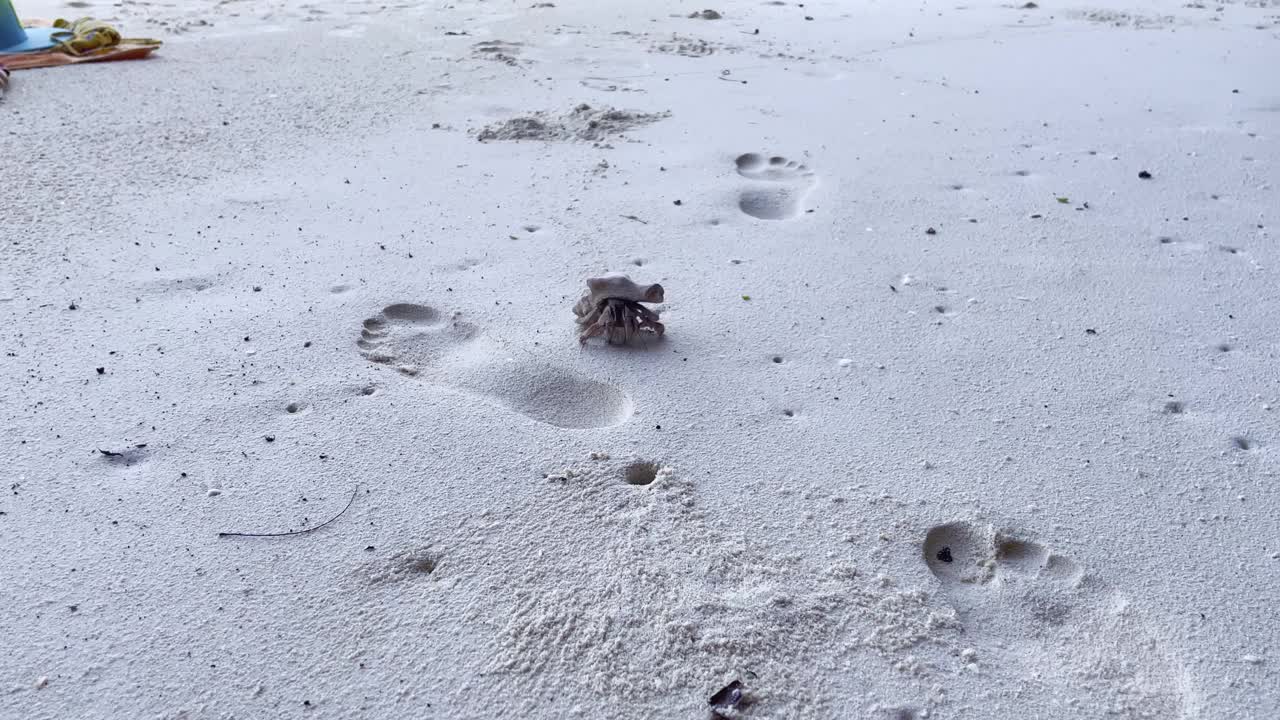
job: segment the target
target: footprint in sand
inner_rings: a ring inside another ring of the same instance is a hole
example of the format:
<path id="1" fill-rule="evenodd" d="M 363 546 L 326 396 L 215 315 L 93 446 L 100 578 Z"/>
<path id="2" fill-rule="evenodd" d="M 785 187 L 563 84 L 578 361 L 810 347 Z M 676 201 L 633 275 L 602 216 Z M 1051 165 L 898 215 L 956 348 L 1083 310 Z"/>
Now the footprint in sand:
<path id="1" fill-rule="evenodd" d="M 817 175 L 804 165 L 780 156 L 767 157 L 757 153 L 746 153 L 738 157 L 735 162 L 738 174 L 755 182 L 741 190 L 737 204 L 744 214 L 760 219 L 771 220 L 781 220 L 795 218 L 803 212 L 802 200 L 816 184 Z"/>
<path id="2" fill-rule="evenodd" d="M 1091 578 L 1079 564 L 1041 544 L 986 524 L 958 521 L 929 529 L 923 547 L 924 560 L 958 613 L 969 647 L 959 654 L 963 663 L 1020 690 L 1015 693 L 1000 692 L 997 681 L 989 679 L 993 717 L 1034 717 L 1043 708 L 1067 703 L 1072 706 L 1072 718 L 1132 717 L 1173 719 L 1187 717 L 1191 700 L 1184 670 L 1145 627 L 1124 595 L 1112 591 Z"/>
<path id="3" fill-rule="evenodd" d="M 371 362 L 393 366 L 404 375 L 425 380 L 509 409 L 541 422 L 565 428 L 597 428 L 618 425 L 630 418 L 633 408 L 629 397 L 615 386 L 589 379 L 564 369 L 513 360 L 497 360 L 503 350 L 486 337 L 473 325 L 428 306 L 408 303 L 387 305 L 378 315 L 365 319 L 357 345 L 363 356 Z"/>

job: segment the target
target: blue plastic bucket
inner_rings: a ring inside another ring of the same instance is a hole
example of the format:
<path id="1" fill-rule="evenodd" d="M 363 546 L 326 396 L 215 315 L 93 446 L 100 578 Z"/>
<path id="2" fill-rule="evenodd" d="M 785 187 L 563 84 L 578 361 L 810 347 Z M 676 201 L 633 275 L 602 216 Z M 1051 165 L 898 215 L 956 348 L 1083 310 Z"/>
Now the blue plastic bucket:
<path id="1" fill-rule="evenodd" d="M 52 28 L 38 28 L 24 29 L 21 25 L 11 0 L 0 0 L 0 54 L 26 52 L 46 49 L 56 44 L 50 36 L 56 31 Z"/>

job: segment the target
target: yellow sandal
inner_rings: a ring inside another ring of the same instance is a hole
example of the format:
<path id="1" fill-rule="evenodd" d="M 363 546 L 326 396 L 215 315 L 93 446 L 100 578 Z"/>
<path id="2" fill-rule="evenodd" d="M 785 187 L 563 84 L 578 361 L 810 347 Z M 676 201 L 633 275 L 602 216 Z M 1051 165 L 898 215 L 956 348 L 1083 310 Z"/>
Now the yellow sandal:
<path id="1" fill-rule="evenodd" d="M 138 46 L 160 46 L 162 41 L 143 38 L 122 38 L 119 31 L 102 21 L 86 17 L 71 22 L 64 19 L 55 20 L 53 25 L 57 29 L 50 38 L 57 43 L 56 47 L 73 56 L 82 56 L 105 50 L 122 44 Z"/>

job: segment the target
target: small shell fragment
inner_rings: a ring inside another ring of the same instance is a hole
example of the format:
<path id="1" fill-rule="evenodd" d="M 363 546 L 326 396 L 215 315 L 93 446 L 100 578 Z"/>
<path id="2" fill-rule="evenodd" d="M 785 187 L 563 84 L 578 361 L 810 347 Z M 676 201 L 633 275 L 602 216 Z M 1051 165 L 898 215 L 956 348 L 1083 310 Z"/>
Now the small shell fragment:
<path id="1" fill-rule="evenodd" d="M 742 683 L 738 680 L 734 680 L 719 690 L 709 698 L 709 704 L 714 712 L 733 710 L 742 702 L 744 690 Z"/>

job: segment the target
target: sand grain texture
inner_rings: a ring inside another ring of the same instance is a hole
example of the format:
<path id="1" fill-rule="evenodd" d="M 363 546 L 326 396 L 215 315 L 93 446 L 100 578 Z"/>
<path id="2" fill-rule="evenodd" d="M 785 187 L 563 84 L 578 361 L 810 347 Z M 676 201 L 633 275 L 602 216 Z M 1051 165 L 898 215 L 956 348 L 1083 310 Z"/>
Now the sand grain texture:
<path id="1" fill-rule="evenodd" d="M 1280 718 L 1277 460 L 1278 176 L 1280 13 L 1265 3 L 861 3 L 741 3 L 711 8 L 675 3 L 87 2 L 18 1 L 28 15 L 97 14 L 168 42 L 154 61 L 18 72 L 0 103 L 0 318 L 0 440 L 7 472 L 0 502 L 1 718 L 708 717 L 713 695 L 731 717 L 1020 720 Z M 665 339 L 631 349 L 578 343 L 572 310 L 586 278 L 614 271 L 665 287 Z M 343 509 L 331 525 L 292 537 L 221 537 L 218 532 L 281 532 L 315 527 Z"/>

